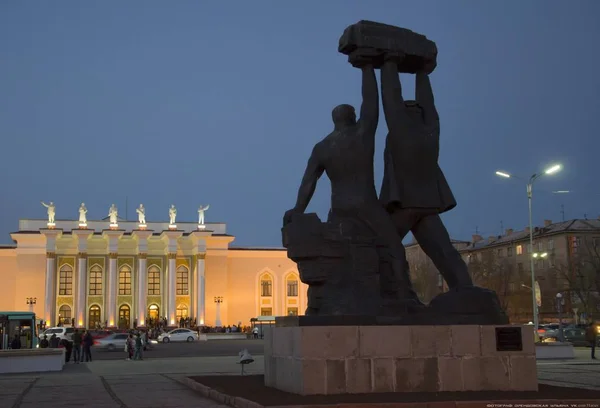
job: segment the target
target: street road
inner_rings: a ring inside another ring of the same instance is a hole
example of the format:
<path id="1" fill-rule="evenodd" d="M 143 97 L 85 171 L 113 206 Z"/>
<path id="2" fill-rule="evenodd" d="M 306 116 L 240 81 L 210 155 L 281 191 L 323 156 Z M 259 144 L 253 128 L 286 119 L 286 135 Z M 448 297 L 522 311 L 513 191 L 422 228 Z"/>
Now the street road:
<path id="1" fill-rule="evenodd" d="M 153 344 L 152 350 L 147 350 L 144 354 L 144 359 L 152 359 L 182 357 L 232 356 L 237 356 L 241 350 L 246 349 L 253 355 L 263 355 L 263 340 L 218 340 L 202 341 L 189 343 L 185 342 L 179 343 L 167 343 Z M 99 350 L 92 347 L 92 360 L 117 360 L 126 358 L 126 353 L 122 350 L 111 351 Z"/>

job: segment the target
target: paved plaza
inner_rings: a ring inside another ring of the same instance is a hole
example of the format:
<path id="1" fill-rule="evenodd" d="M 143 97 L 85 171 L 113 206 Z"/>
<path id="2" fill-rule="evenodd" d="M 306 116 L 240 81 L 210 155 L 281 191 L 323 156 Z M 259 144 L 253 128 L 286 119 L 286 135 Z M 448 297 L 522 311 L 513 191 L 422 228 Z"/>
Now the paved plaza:
<path id="1" fill-rule="evenodd" d="M 213 408 L 223 406 L 202 397 L 177 381 L 185 376 L 213 374 L 240 374 L 240 367 L 235 356 L 230 357 L 196 357 L 147 359 L 142 361 L 108 360 L 82 364 L 68 364 L 63 372 L 51 373 L 6 375 L 0 376 L 0 408 L 50 408 L 84 406 L 103 408 L 157 408 L 161 407 L 170 408 L 186 407 Z M 600 363 L 589 359 L 590 349 L 576 349 L 576 359 L 564 361 L 538 361 L 538 375 L 540 382 L 560 386 L 600 389 Z M 248 374 L 263 374 L 263 356 L 255 356 L 255 362 L 246 368 Z"/>
<path id="2" fill-rule="evenodd" d="M 253 355 L 260 355 L 264 354 L 264 340 L 259 340 L 250 339 L 248 340 L 218 340 L 176 343 L 165 343 L 154 344 L 152 350 L 146 351 L 144 356 L 152 359 L 161 358 L 188 357 L 230 356 L 236 356 L 242 349 L 246 349 Z M 92 347 L 93 360 L 121 360 L 125 354 L 121 347 L 114 351 L 99 350 Z"/>

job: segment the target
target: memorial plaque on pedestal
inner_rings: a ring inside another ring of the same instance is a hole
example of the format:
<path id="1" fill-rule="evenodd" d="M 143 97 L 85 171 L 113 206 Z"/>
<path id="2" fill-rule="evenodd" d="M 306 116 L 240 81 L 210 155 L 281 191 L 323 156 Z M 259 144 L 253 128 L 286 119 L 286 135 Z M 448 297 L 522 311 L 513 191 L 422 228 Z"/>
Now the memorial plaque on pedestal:
<path id="1" fill-rule="evenodd" d="M 521 327 L 495 327 L 496 341 L 496 351 L 522 351 L 523 347 L 522 334 Z"/>
<path id="2" fill-rule="evenodd" d="M 382 53 L 395 54 L 404 54 L 405 56 L 399 66 L 399 72 L 408 73 L 415 73 L 426 66 L 435 66 L 437 59 L 437 47 L 435 43 L 424 36 L 407 29 L 365 20 L 360 21 L 346 28 L 339 41 L 338 51 L 348 56 L 358 49 L 365 49 L 378 50 Z M 374 59 L 375 62 L 381 59 Z"/>

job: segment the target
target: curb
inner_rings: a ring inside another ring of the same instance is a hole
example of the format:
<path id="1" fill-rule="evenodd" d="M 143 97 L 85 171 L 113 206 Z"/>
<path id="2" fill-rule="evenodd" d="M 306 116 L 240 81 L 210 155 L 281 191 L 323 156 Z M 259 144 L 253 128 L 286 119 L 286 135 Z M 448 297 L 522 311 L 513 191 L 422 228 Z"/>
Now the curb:
<path id="1" fill-rule="evenodd" d="M 236 397 L 221 393 L 211 388 L 197 382 L 185 376 L 184 378 L 176 380 L 185 386 L 199 393 L 206 398 L 211 399 L 219 403 L 227 405 L 236 408 L 266 408 L 261 405 L 252 401 L 240 397 Z"/>
<path id="2" fill-rule="evenodd" d="M 564 400 L 560 399 L 528 400 L 504 400 L 500 401 L 496 400 L 486 401 L 453 401 L 419 402 L 379 403 L 339 403 L 335 404 L 299 405 L 273 406 L 266 407 L 255 402 L 240 397 L 236 397 L 221 393 L 209 387 L 195 381 L 187 377 L 180 379 L 172 379 L 199 393 L 206 398 L 211 399 L 219 403 L 227 405 L 234 408 L 481 408 L 487 408 L 495 406 L 503 406 L 507 404 L 513 406 L 521 404 L 524 406 L 531 406 L 539 404 L 549 405 L 547 406 L 559 404 L 569 406 L 587 406 L 591 407 L 598 406 L 598 400 Z"/>

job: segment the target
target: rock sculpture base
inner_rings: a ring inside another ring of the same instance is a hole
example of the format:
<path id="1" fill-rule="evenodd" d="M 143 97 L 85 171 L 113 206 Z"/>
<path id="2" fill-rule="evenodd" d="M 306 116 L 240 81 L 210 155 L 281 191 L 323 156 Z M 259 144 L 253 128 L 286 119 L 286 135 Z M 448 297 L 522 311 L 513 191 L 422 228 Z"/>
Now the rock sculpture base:
<path id="1" fill-rule="evenodd" d="M 265 335 L 265 385 L 284 391 L 302 395 L 396 392 L 487 391 L 491 390 L 512 391 L 537 391 L 538 385 L 533 330 L 532 326 L 484 326 L 470 325 L 448 326 L 356 326 L 281 327 L 277 324 Z M 518 328 L 521 342 L 520 350 L 497 351 L 502 339 L 497 338 L 497 328 Z"/>
<path id="2" fill-rule="evenodd" d="M 414 314 L 407 314 L 402 310 L 395 311 L 384 303 L 381 290 L 379 270 L 383 264 L 379 254 L 381 248 L 372 231 L 362 225 L 359 219 L 330 214 L 330 220 L 323 224 L 315 213 L 295 215 L 290 223 L 282 229 L 283 245 L 288 249 L 288 257 L 297 263 L 301 281 L 308 285 L 308 307 L 304 316 L 283 319 L 307 319 L 309 325 L 338 325 L 338 323 L 364 325 L 388 324 L 399 325 L 508 324 L 508 318 L 501 308 L 496 292 L 484 288 L 472 287 L 451 290 L 434 298 L 427 307 Z"/>

